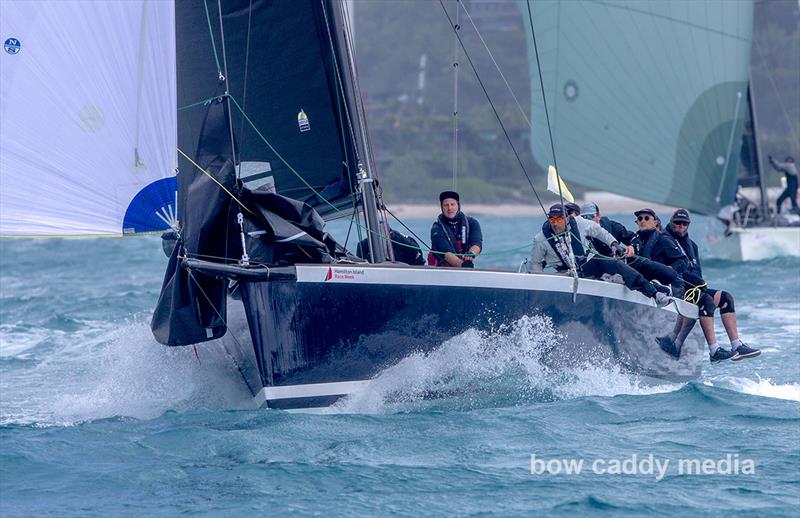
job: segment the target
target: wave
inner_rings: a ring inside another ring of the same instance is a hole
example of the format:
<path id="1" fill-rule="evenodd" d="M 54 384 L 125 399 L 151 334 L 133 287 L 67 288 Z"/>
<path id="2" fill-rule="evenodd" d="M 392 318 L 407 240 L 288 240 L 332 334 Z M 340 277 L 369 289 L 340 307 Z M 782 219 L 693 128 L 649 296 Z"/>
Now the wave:
<path id="1" fill-rule="evenodd" d="M 800 402 L 800 383 L 785 383 L 787 384 L 774 383 L 768 378 L 762 378 L 756 373 L 757 380 L 753 380 L 748 378 L 727 377 L 706 381 L 705 383 L 710 386 L 732 390 L 738 392 L 752 395 Z"/>
<path id="2" fill-rule="evenodd" d="M 613 396 L 623 394 L 649 394 L 678 390 L 681 385 L 648 385 L 610 361 L 597 361 L 592 356 L 572 367 L 549 367 L 548 356 L 558 355 L 558 349 L 565 345 L 565 338 L 554 330 L 552 322 L 547 316 L 523 317 L 511 325 L 493 332 L 482 332 L 472 329 L 446 341 L 433 351 L 413 354 L 377 375 L 362 393 L 347 398 L 335 405 L 334 411 L 349 413 L 377 413 L 407 409 L 409 405 L 423 405 L 429 409 L 459 408 L 466 409 L 493 406 L 506 406 L 538 401 L 552 401 L 589 396 Z"/>
<path id="3" fill-rule="evenodd" d="M 97 338 L 76 343 L 63 344 L 30 368 L 17 367 L 6 374 L 1 424 L 30 424 L 66 426 L 87 421 L 116 417 L 155 418 L 170 410 L 181 411 L 197 408 L 220 409 L 248 408 L 252 406 L 252 398 L 234 364 L 222 347 L 212 343 L 198 345 L 197 357 L 192 347 L 165 347 L 155 342 L 147 324 L 130 322 Z"/>

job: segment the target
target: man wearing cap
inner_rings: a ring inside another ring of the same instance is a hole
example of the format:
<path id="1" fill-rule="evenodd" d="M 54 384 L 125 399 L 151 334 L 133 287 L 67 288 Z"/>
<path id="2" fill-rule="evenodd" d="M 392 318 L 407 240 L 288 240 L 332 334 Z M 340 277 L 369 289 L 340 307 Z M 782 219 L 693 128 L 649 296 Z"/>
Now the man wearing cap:
<path id="1" fill-rule="evenodd" d="M 649 280 L 655 280 L 662 284 L 671 286 L 673 295 L 677 297 L 683 297 L 684 291 L 684 282 L 680 274 L 689 268 L 685 256 L 678 245 L 672 238 L 657 229 L 658 222 L 654 209 L 644 208 L 635 212 L 639 229 L 631 241 L 631 247 L 626 252 L 628 264 Z"/>
<path id="2" fill-rule="evenodd" d="M 531 273 L 541 273 L 546 266 L 554 267 L 557 271 L 562 273 L 570 271 L 573 263 L 571 254 L 574 258 L 574 262 L 580 276 L 598 279 L 604 274 L 621 276 L 628 289 L 639 291 L 649 298 L 654 298 L 659 308 L 669 304 L 670 299 L 666 294 L 658 292 L 655 287 L 640 274 L 622 262 L 600 257 L 595 254 L 589 242 L 589 238 L 598 239 L 620 254 L 624 253 L 626 247 L 618 243 L 614 237 L 597 224 L 587 219 L 571 217 L 561 204 L 555 204 L 548 210 L 548 220 L 543 224 L 542 231 L 535 236 L 529 265 Z M 566 239 L 571 239 L 568 246 Z"/>
<path id="3" fill-rule="evenodd" d="M 788 155 L 783 163 L 777 161 L 771 156 L 768 157 L 771 164 L 776 170 L 785 174 L 787 187 L 781 194 L 776 201 L 777 207 L 777 214 L 780 214 L 782 204 L 787 198 L 791 201 L 792 210 L 798 214 L 797 189 L 798 191 L 798 170 L 795 164 L 794 158 Z"/>
<path id="4" fill-rule="evenodd" d="M 604 229 L 610 233 L 617 241 L 626 245 L 630 245 L 631 241 L 636 234 L 629 230 L 622 224 L 616 221 L 611 220 L 607 217 L 601 215 L 600 210 L 597 204 L 593 202 L 587 202 L 581 209 L 581 216 L 597 223 Z M 594 239 L 592 243 L 600 254 L 606 257 L 612 257 L 613 251 L 603 243 Z"/>
<path id="5" fill-rule="evenodd" d="M 439 196 L 441 208 L 441 212 L 431 229 L 431 243 L 432 249 L 428 259 L 430 265 L 455 267 L 474 268 L 474 259 L 482 252 L 482 234 L 480 225 L 475 218 L 467 216 L 461 211 L 460 198 L 458 193 L 453 191 L 444 191 Z"/>
<path id="6" fill-rule="evenodd" d="M 572 218 L 575 218 L 581 215 L 581 211 L 580 206 L 575 203 L 571 202 L 565 202 L 564 206 L 568 215 Z"/>
<path id="7" fill-rule="evenodd" d="M 707 288 L 703 279 L 697 244 L 687 235 L 691 217 L 686 209 L 678 209 L 673 214 L 665 232 L 673 238 L 687 257 L 689 268 L 682 275 L 688 286 L 702 291 L 698 301 L 700 324 L 709 347 L 710 361 L 716 363 L 728 359 L 736 361 L 760 355 L 760 350 L 751 348 L 739 339 L 733 295 L 725 291 Z M 678 323 L 666 342 L 660 336 L 657 340 L 664 351 L 676 357 L 680 357 L 680 347 L 693 326 L 695 322 L 684 318 L 684 322 Z M 717 346 L 714 327 L 714 310 L 720 307 L 720 316 L 731 344 L 731 351 Z"/>

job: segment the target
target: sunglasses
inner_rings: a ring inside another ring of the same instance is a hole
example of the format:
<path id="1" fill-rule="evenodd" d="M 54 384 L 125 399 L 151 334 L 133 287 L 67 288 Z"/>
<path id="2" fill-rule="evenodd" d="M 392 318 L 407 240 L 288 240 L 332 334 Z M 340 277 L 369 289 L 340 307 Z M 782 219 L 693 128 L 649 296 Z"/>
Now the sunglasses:
<path id="1" fill-rule="evenodd" d="M 563 222 L 564 219 L 563 216 L 550 216 L 549 218 L 549 222 L 554 223 L 559 223 Z"/>
<path id="2" fill-rule="evenodd" d="M 686 222 L 672 222 L 672 225 L 675 226 L 683 226 L 688 227 L 690 223 Z"/>
<path id="3" fill-rule="evenodd" d="M 637 217 L 637 221 L 649 221 L 654 219 L 652 216 L 648 215 L 642 215 L 644 216 L 639 216 Z"/>

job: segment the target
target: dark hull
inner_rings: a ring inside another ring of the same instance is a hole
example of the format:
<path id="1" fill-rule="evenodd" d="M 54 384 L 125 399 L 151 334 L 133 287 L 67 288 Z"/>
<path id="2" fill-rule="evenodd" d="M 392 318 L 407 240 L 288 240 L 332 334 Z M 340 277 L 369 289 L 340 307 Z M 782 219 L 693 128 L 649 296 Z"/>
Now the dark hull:
<path id="1" fill-rule="evenodd" d="M 657 381 L 680 382 L 698 378 L 704 356 L 698 330 L 693 331 L 685 341 L 679 361 L 662 352 L 654 339 L 672 332 L 680 313 L 695 320 L 697 308 L 681 301 L 659 310 L 650 300 L 619 285 L 581 279 L 575 304 L 572 296 L 573 279 L 555 275 L 533 275 L 502 272 L 417 268 L 297 266 L 294 275 L 273 276 L 270 280 L 251 277 L 240 282 L 241 304 L 231 303 L 230 332 L 226 342 L 259 404 L 275 408 L 300 408 L 328 406 L 342 396 L 363 390 L 376 374 L 414 352 L 427 351 L 470 328 L 497 333 L 523 317 L 540 315 L 551 318 L 553 327 L 562 337 L 544 360 L 552 367 L 610 360 L 628 372 Z"/>

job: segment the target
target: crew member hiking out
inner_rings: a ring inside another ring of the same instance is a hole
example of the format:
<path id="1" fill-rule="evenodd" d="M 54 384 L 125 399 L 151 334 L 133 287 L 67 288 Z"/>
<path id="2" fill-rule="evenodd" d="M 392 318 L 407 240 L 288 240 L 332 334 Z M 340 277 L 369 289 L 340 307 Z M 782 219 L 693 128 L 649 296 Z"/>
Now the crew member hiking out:
<path id="1" fill-rule="evenodd" d="M 674 212 L 665 232 L 673 238 L 686 256 L 689 268 L 681 274 L 688 287 L 695 290 L 699 295 L 696 299 L 699 309 L 699 321 L 708 345 L 711 364 L 728 359 L 735 361 L 760 356 L 760 350 L 750 347 L 741 341 L 738 331 L 733 295 L 725 291 L 707 288 L 702 276 L 702 271 L 697 244 L 688 236 L 688 228 L 690 224 L 690 217 L 687 209 L 679 209 Z M 662 349 L 676 358 L 680 358 L 680 347 L 694 325 L 695 320 L 681 319 L 669 336 L 656 338 Z M 720 317 L 731 344 L 731 351 L 717 345 L 714 327 L 714 310 L 720 308 Z"/>
<path id="2" fill-rule="evenodd" d="M 611 276 L 619 276 L 629 289 L 638 291 L 648 297 L 654 299 L 659 307 L 667 306 L 671 300 L 668 295 L 660 292 L 640 274 L 621 261 L 598 256 L 590 245 L 589 238 L 599 239 L 619 255 L 625 252 L 626 247 L 618 243 L 613 236 L 592 221 L 581 218 L 571 218 L 561 204 L 555 204 L 548 210 L 548 220 L 543 224 L 542 229 L 535 237 L 530 260 L 530 273 L 542 273 L 545 267 L 552 267 L 562 274 L 570 271 L 572 263 L 566 239 L 570 239 L 572 250 L 579 276 L 597 279 L 603 278 L 604 274 Z"/>
<path id="3" fill-rule="evenodd" d="M 639 229 L 635 234 L 626 252 L 628 264 L 649 280 L 655 280 L 662 284 L 671 286 L 673 296 L 682 298 L 684 294 L 684 283 L 680 273 L 689 268 L 684 255 L 672 238 L 657 229 L 658 220 L 653 209 L 645 208 L 635 212 Z M 674 269 L 666 264 L 674 265 Z"/>
<path id="4" fill-rule="evenodd" d="M 441 213 L 433 224 L 431 230 L 431 245 L 432 249 L 428 256 L 428 265 L 474 268 L 474 261 L 482 250 L 482 234 L 480 225 L 476 219 L 465 215 L 461 210 L 460 198 L 458 193 L 453 191 L 444 191 L 439 195 L 441 209 Z"/>

